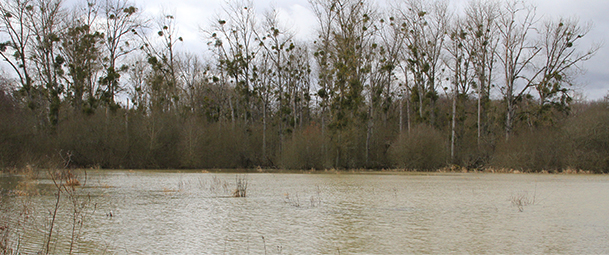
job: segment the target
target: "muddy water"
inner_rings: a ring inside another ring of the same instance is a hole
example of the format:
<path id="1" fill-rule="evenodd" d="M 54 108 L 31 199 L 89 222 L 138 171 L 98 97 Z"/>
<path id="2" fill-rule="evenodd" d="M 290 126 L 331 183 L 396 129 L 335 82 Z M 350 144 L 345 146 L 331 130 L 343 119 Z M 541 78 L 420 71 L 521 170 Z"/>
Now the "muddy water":
<path id="1" fill-rule="evenodd" d="M 256 174 L 238 175 L 247 180 L 247 197 L 233 198 L 237 174 L 143 171 L 88 171 L 86 186 L 77 189 L 78 194 L 91 196 L 91 201 L 83 211 L 86 218 L 73 250 L 80 253 L 133 254 L 316 254 L 501 253 L 517 254 L 532 253 L 588 254 L 609 253 L 609 176 L 593 175 L 439 174 L 430 175 L 396 174 L 392 175 L 356 174 Z M 9 244 L 20 243 L 20 252 L 33 253 L 43 250 L 55 198 L 51 180 L 40 179 L 25 185 L 21 178 L 4 176 L 0 178 L 2 197 L 0 222 L 13 226 Z M 62 199 L 51 248 L 54 253 L 63 254 L 68 252 L 72 227 L 72 204 Z M 17 224 L 24 204 L 30 215 L 21 226 Z M 29 195 L 15 192 L 26 187 Z"/>

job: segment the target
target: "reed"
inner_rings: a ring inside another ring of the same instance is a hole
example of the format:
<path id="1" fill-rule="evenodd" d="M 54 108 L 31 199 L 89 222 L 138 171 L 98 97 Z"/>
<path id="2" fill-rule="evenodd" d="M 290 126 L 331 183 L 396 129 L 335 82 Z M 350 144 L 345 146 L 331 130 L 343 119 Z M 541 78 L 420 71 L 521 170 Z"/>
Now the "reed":
<path id="1" fill-rule="evenodd" d="M 233 196 L 236 197 L 246 197 L 247 193 L 248 181 L 245 175 L 238 175 L 235 177 L 236 181 L 236 187 L 233 193 Z"/>

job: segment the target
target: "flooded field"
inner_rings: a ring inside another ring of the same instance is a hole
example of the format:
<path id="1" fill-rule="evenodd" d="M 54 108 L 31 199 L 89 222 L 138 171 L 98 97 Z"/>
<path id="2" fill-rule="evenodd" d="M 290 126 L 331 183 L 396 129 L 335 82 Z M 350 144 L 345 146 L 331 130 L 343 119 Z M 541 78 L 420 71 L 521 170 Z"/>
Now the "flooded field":
<path id="1" fill-rule="evenodd" d="M 590 254 L 609 253 L 609 175 L 467 174 L 248 174 L 154 171 L 100 171 L 87 171 L 87 182 L 75 189 L 79 205 L 88 202 L 82 209 L 83 228 L 77 228 L 73 249 L 75 253 L 114 254 L 313 254 L 502 253 L 514 254 L 535 253 Z M 25 180 L 22 176 L 0 176 L 2 198 L 0 223 L 8 227 L 7 244 L 23 253 L 34 253 L 44 250 L 50 224 L 56 202 L 54 183 L 48 179 Z M 74 224 L 74 205 L 65 194 L 61 200 L 50 245 L 51 253 L 62 254 L 68 253 Z M 233 197 L 237 181 L 247 181 L 246 197 Z"/>

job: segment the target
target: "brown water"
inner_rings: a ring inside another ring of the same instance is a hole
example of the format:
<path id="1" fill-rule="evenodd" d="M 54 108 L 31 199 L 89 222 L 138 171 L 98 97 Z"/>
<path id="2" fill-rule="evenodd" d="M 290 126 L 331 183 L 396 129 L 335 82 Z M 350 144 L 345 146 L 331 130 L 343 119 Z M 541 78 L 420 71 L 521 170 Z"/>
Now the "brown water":
<path id="1" fill-rule="evenodd" d="M 597 175 L 436 174 L 430 175 L 396 174 L 252 174 L 240 175 L 248 180 L 247 198 L 231 197 L 237 174 L 161 172 L 157 171 L 89 171 L 87 185 L 77 191 L 81 194 L 89 194 L 97 207 L 86 220 L 75 251 L 83 253 L 108 254 L 315 254 L 498 253 L 518 254 L 529 253 L 593 254 L 609 253 L 609 176 Z M 43 249 L 50 212 L 55 202 L 49 179 L 35 181 L 40 195 L 25 196 L 6 191 L 18 189 L 19 177 L 0 177 L 2 192 L 2 220 L 14 222 L 24 201 L 30 201 L 31 216 L 22 232 L 20 252 L 34 253 Z M 63 254 L 67 252 L 71 227 L 70 204 L 63 202 L 56 227 L 58 239 L 53 242 L 53 253 Z M 513 203 L 518 200 L 530 202 L 520 208 Z"/>

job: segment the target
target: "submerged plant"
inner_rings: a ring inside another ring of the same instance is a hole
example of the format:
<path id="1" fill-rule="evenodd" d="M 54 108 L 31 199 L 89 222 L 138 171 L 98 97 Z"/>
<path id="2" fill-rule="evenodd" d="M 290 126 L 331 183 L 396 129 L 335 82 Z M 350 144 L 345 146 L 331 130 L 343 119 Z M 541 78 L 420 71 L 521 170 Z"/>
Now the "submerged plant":
<path id="1" fill-rule="evenodd" d="M 22 243 L 24 234 L 30 223 L 30 218 L 32 211 L 31 197 L 33 193 L 31 192 L 20 190 L 14 190 L 8 193 L 19 200 L 19 209 L 14 213 L 10 213 L 8 208 L 5 208 L 0 205 L 0 212 L 2 212 L 2 217 L 0 217 L 0 254 L 21 254 L 20 248 Z M 23 188 L 21 184 L 17 188 Z"/>
<path id="2" fill-rule="evenodd" d="M 285 203 L 295 207 L 301 207 L 301 205 L 306 205 L 306 200 L 301 203 L 300 198 L 298 193 L 295 193 L 295 195 L 291 195 L 291 194 L 286 192 L 285 194 L 284 192 L 284 201 Z M 310 205 L 311 208 L 318 207 L 322 205 L 321 192 L 320 186 L 316 184 L 316 187 L 315 194 L 311 195 L 309 199 Z"/>
<path id="3" fill-rule="evenodd" d="M 531 205 L 535 204 L 536 200 L 536 194 L 533 194 L 533 196 L 531 196 L 526 192 L 519 192 L 521 193 L 513 194 L 510 199 L 510 200 L 512 204 L 513 205 L 517 207 L 520 212 L 523 212 L 525 206 Z"/>
<path id="4" fill-rule="evenodd" d="M 71 218 L 71 229 L 69 245 L 69 254 L 72 254 L 82 234 L 81 230 L 84 226 L 87 217 L 94 214 L 97 205 L 91 201 L 91 197 L 89 193 L 83 194 L 78 187 L 86 187 L 87 177 L 87 173 L 85 170 L 82 184 L 78 175 L 70 169 L 68 167 L 71 161 L 71 152 L 66 153 L 66 159 L 60 151 L 60 155 L 64 161 L 64 168 L 58 169 L 48 170 L 48 174 L 53 182 L 55 193 L 55 204 L 53 209 L 49 210 L 50 214 L 50 221 L 45 246 L 45 253 L 48 254 L 51 252 L 51 244 L 58 238 L 53 239 L 54 230 L 57 218 L 61 215 L 60 210 L 61 200 L 67 200 L 71 206 L 68 210 L 68 214 Z"/>
<path id="5" fill-rule="evenodd" d="M 300 207 L 300 202 L 298 194 L 297 194 L 293 197 L 291 197 L 289 193 L 285 193 L 284 196 L 284 202 L 289 204 L 295 207 Z"/>
<path id="6" fill-rule="evenodd" d="M 248 181 L 247 183 L 247 178 L 244 176 L 237 175 L 235 178 L 236 178 L 236 188 L 233 193 L 233 196 L 236 197 L 246 197 L 247 191 Z"/>

